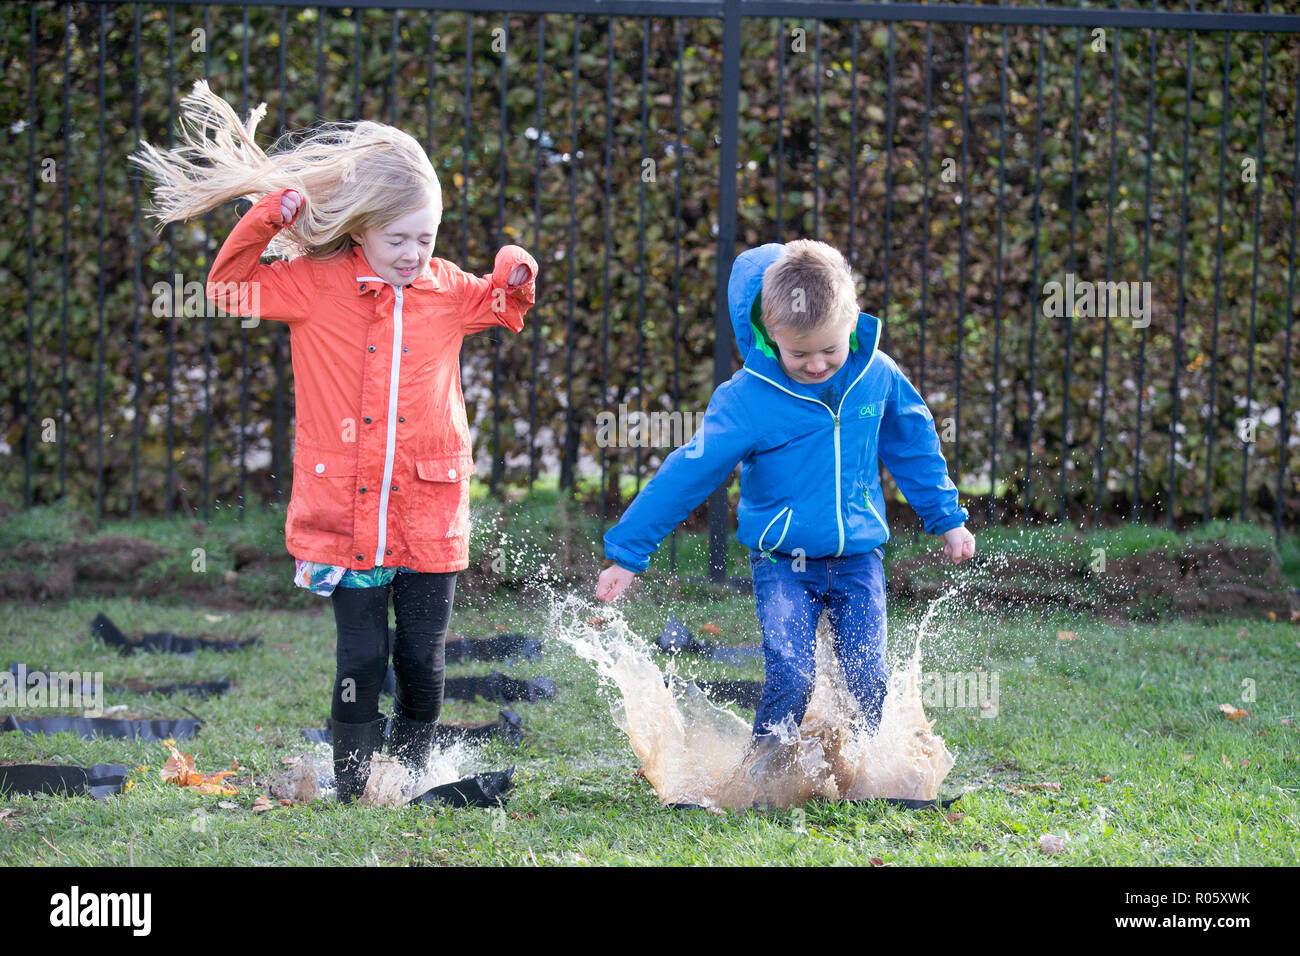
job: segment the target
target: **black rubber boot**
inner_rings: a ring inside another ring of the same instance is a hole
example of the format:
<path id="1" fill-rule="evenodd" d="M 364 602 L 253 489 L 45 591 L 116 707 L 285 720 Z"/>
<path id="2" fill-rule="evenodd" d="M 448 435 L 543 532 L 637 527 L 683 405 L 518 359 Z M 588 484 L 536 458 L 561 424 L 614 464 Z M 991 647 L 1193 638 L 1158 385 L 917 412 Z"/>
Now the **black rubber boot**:
<path id="1" fill-rule="evenodd" d="M 388 739 L 387 753 L 402 763 L 413 777 L 423 771 L 428 762 L 435 734 L 436 721 L 421 722 L 410 719 L 396 711 L 393 716 Z"/>
<path id="2" fill-rule="evenodd" d="M 335 781 L 338 802 L 351 803 L 361 796 L 369 778 L 372 755 L 381 750 L 384 742 L 384 733 L 388 718 L 382 712 L 377 719 L 368 723 L 352 724 L 330 720 L 333 742 Z"/>

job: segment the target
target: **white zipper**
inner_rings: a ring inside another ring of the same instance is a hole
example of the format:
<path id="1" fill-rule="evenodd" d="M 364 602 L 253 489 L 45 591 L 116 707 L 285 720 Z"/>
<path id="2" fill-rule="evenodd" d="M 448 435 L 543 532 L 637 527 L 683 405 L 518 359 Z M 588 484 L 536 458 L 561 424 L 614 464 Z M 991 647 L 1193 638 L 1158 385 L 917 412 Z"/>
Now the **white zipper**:
<path id="1" fill-rule="evenodd" d="M 771 551 L 777 550 L 787 533 L 793 512 L 788 506 L 776 514 L 765 528 L 759 539 L 759 549 L 762 553 L 764 557 L 768 557 Z M 763 540 L 774 523 L 779 520 L 782 514 L 786 514 L 786 519 L 781 536 L 775 544 L 769 549 L 763 549 Z"/>
<path id="2" fill-rule="evenodd" d="M 396 441 L 396 418 L 402 333 L 402 287 L 393 286 L 395 294 L 394 313 L 394 330 L 391 365 L 384 476 L 381 491 L 378 527 L 378 542 L 374 566 L 382 566 L 385 552 L 387 515 Z"/>
<path id="3" fill-rule="evenodd" d="M 867 372 L 876 353 L 873 345 L 872 356 L 862 371 L 845 390 L 840 402 L 839 411 L 832 409 L 824 402 L 792 391 L 769 378 L 751 369 L 746 369 L 752 374 L 792 396 L 817 404 L 827 409 L 832 414 L 834 425 L 836 512 L 838 539 L 838 546 L 835 556 L 839 557 L 842 553 L 844 542 L 844 530 L 842 516 L 841 463 L 840 446 L 840 412 L 849 392 Z M 877 344 L 879 339 L 880 329 L 877 325 Z"/>

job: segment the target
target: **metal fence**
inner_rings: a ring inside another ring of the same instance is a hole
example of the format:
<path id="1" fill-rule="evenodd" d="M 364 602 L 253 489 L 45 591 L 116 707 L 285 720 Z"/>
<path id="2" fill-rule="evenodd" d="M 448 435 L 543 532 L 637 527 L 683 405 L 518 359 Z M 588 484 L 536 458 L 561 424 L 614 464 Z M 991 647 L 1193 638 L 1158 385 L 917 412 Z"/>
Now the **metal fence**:
<path id="1" fill-rule="evenodd" d="M 184 510 L 206 516 L 224 500 L 284 496 L 291 398 L 285 330 L 272 322 L 243 334 L 220 316 L 156 314 L 150 290 L 200 280 L 234 217 L 229 210 L 151 236 L 125 155 L 139 138 L 170 144 L 180 95 L 201 75 L 245 113 L 263 99 L 279 133 L 321 120 L 375 118 L 423 136 L 449 195 L 437 254 L 482 273 L 501 242 L 525 244 L 542 264 L 537 303 L 521 335 L 468 339 L 462 358 L 467 405 L 492 490 L 554 474 L 570 494 L 593 483 L 604 515 L 637 490 L 669 447 L 598 438 L 599 416 L 701 413 L 712 389 L 738 367 L 724 291 L 737 248 L 809 235 L 841 246 L 859 276 L 862 308 L 885 319 L 884 341 L 931 404 L 953 472 L 983 520 L 1143 518 L 1178 523 L 1232 515 L 1290 525 L 1300 516 L 1300 455 L 1290 399 L 1300 145 L 1300 17 L 1259 5 L 1185 10 L 769 0 L 512 0 L 346 4 L 282 0 L 263 4 L 31 3 L 5 9 L 3 176 L 14 218 L 0 249 L 10 297 L 4 360 L 8 489 L 30 506 L 69 494 L 69 463 L 102 514 Z M 709 498 L 711 565 L 724 566 L 726 488 Z"/>

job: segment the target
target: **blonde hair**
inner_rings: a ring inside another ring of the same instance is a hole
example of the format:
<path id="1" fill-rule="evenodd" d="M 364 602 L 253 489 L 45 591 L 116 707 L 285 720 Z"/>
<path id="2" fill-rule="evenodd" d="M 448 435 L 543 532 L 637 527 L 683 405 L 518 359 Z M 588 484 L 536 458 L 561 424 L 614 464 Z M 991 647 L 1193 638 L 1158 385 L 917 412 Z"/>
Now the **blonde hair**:
<path id="1" fill-rule="evenodd" d="M 285 188 L 294 188 L 307 198 L 295 222 L 279 232 L 269 247 L 271 254 L 325 258 L 352 246 L 351 234 L 387 224 L 425 206 L 434 206 L 439 221 L 442 213 L 441 186 L 428 156 L 413 136 L 393 127 L 372 122 L 328 123 L 284 137 L 283 148 L 266 153 L 253 140 L 258 122 L 265 116 L 266 103 L 260 104 L 243 124 L 228 102 L 213 93 L 202 79 L 181 102 L 181 145 L 164 152 L 141 140 L 141 149 L 129 158 L 155 177 L 152 215 L 160 224 L 189 219 L 237 198 L 257 199 Z"/>
<path id="2" fill-rule="evenodd" d="M 763 277 L 761 295 L 761 319 L 766 329 L 785 329 L 798 334 L 810 332 L 826 325 L 855 321 L 859 312 L 853 277 L 841 253 L 824 242 L 802 239 L 786 244 L 784 253 L 766 269 Z"/>

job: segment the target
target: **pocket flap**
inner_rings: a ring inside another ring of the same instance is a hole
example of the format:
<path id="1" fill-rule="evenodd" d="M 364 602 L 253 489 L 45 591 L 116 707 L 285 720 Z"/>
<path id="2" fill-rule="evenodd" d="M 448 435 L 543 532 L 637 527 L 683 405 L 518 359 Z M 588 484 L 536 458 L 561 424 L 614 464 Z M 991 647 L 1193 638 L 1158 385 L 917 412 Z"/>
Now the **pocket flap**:
<path id="1" fill-rule="evenodd" d="M 310 474 L 322 477 L 341 477 L 354 476 L 358 473 L 357 460 L 357 452 L 354 447 L 352 451 L 333 451 L 300 444 L 295 445 L 293 461 L 295 465 Z"/>
<path id="2" fill-rule="evenodd" d="M 453 454 L 417 459 L 416 467 L 419 478 L 431 481 L 451 482 L 465 480 L 475 473 L 475 465 L 472 455 L 457 453 Z"/>

